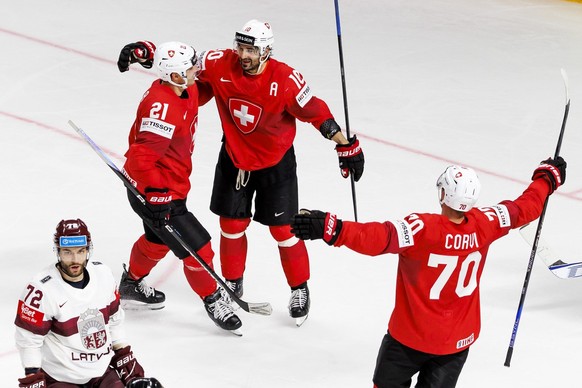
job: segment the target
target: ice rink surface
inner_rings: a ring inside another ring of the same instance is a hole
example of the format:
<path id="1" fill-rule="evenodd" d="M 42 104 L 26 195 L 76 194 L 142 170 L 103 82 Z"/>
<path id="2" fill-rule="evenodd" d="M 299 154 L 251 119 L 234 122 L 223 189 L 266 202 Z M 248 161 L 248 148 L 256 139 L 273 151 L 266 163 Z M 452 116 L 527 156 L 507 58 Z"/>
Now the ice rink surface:
<path id="1" fill-rule="evenodd" d="M 565 261 L 582 261 L 578 240 L 582 232 L 582 3 L 555 0 L 426 1 L 371 0 L 340 2 L 351 131 L 359 136 L 366 158 L 366 172 L 356 187 L 359 221 L 394 220 L 413 212 L 439 212 L 434 182 L 449 163 L 461 163 L 477 169 L 483 185 L 479 206 L 516 198 L 526 186 L 537 162 L 553 154 L 564 111 L 565 95 L 560 69 L 568 71 L 572 106 L 561 153 L 569 163 L 566 186 L 550 199 L 543 235 Z M 317 96 L 327 101 L 342 127 L 344 118 L 333 1 L 113 1 L 6 1 L 0 13 L 0 48 L 1 209 L 0 373 L 4 386 L 14 386 L 23 372 L 13 338 L 17 298 L 30 277 L 54 259 L 51 238 L 58 220 L 80 217 L 90 226 L 95 246 L 94 258 L 109 264 L 118 278 L 134 241 L 142 232 L 140 220 L 130 211 L 122 184 L 66 124 L 70 118 L 87 132 L 121 165 L 129 131 L 141 95 L 153 80 L 153 73 L 136 67 L 121 75 L 114 63 L 123 44 L 146 38 L 158 43 L 176 39 L 193 44 L 198 50 L 232 47 L 234 32 L 252 17 L 270 21 L 275 33 L 275 57 L 300 70 Z M 254 316 L 240 311 L 244 335 L 240 339 L 216 329 L 185 280 L 178 261 L 171 254 L 150 274 L 149 281 L 168 295 L 165 310 L 126 314 L 130 341 L 147 374 L 158 378 L 167 387 L 259 388 L 267 387 L 338 388 L 369 387 L 378 348 L 393 307 L 396 255 L 371 258 L 310 241 L 312 306 L 309 320 L 297 329 L 286 311 L 289 292 L 280 266 L 277 248 L 266 227 L 254 222 L 248 230 L 249 248 L 244 299 L 250 302 L 270 301 L 274 309 L 272 317 Z M 510 369 L 503 366 L 531 249 L 515 231 L 492 246 L 481 282 L 483 332 L 471 350 L 457 387 L 578 387 L 582 344 L 582 279 L 559 280 L 536 259 Z M 313 127 L 299 122 L 295 144 L 298 161 L 301 207 L 335 211 L 340 218 L 353 219 L 350 184 L 340 176 L 332 143 L 325 141 Z M 218 252 L 219 220 L 208 208 L 215 163 L 222 133 L 213 102 L 200 109 L 189 207 L 210 232 Z"/>

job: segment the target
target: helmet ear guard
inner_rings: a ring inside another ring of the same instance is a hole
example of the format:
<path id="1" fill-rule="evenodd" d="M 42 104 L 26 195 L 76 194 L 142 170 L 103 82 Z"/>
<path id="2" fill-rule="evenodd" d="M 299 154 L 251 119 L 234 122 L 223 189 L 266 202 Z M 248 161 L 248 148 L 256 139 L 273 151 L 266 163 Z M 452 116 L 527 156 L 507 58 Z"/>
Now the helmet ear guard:
<path id="1" fill-rule="evenodd" d="M 458 211 L 465 212 L 469 211 L 476 203 L 480 193 L 481 185 L 478 177 L 475 171 L 470 168 L 456 165 L 452 165 L 447 167 L 445 171 L 439 177 L 436 184 L 438 192 L 439 203 L 444 204 L 453 209 Z"/>

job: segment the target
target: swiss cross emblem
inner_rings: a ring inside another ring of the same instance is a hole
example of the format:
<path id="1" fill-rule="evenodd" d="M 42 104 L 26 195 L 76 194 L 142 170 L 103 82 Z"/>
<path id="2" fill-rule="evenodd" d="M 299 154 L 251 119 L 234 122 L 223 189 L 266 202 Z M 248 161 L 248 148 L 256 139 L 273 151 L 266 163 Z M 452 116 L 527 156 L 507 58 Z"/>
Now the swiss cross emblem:
<path id="1" fill-rule="evenodd" d="M 175 55 L 175 51 L 173 50 L 169 50 L 168 52 L 168 56 L 171 58 Z"/>
<path id="2" fill-rule="evenodd" d="M 245 134 L 248 134 L 254 131 L 261 117 L 262 111 L 263 110 L 260 106 L 244 100 L 233 98 L 229 100 L 229 111 L 234 122 L 240 131 Z"/>

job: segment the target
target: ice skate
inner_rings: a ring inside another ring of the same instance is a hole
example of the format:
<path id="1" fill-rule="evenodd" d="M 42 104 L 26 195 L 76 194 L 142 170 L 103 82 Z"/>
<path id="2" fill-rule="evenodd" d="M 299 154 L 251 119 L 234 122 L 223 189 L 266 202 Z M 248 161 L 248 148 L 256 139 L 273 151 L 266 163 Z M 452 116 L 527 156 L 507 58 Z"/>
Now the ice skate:
<path id="1" fill-rule="evenodd" d="M 238 298 L 242 298 L 243 294 L 243 277 L 233 280 L 225 279 L 225 283 L 229 288 L 229 289 L 233 291 Z M 238 310 L 241 307 L 234 301 L 233 301 L 229 293 L 222 289 L 221 288 L 222 296 L 225 302 L 231 305 L 234 311 Z"/>
<path id="2" fill-rule="evenodd" d="M 295 289 L 292 289 L 292 292 L 288 307 L 290 316 L 295 319 L 295 322 L 298 328 L 304 323 L 308 316 L 310 305 L 309 288 L 308 290 L 307 281 L 299 286 Z"/>
<path id="3" fill-rule="evenodd" d="M 205 308 L 209 316 L 217 326 L 238 336 L 242 336 L 242 332 L 239 330 L 242 325 L 242 323 L 238 317 L 233 311 L 232 305 L 225 300 L 222 293 L 225 292 L 219 288 L 212 294 L 204 298 L 204 302 Z"/>
<path id="4" fill-rule="evenodd" d="M 134 280 L 130 278 L 125 264 L 123 264 L 124 270 L 119 287 L 119 291 L 122 308 L 128 310 L 156 310 L 164 308 L 165 297 L 164 293 L 156 290 L 152 287 L 148 286 L 143 277 L 140 279 Z"/>

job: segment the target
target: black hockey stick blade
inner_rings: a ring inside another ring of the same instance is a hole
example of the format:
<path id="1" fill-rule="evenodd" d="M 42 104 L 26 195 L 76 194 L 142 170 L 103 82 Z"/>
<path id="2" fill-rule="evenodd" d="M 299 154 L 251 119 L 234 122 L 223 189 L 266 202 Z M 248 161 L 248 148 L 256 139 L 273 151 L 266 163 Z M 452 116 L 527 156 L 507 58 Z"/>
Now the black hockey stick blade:
<path id="1" fill-rule="evenodd" d="M 269 302 L 259 303 L 249 303 L 239 298 L 204 260 L 182 239 L 178 231 L 170 224 L 166 224 L 165 227 L 168 231 L 209 274 L 231 297 L 244 311 L 260 315 L 272 315 L 272 308 Z M 131 191 L 140 201 L 144 206 L 146 202 L 145 199 L 129 181 L 121 171 L 115 164 L 93 140 L 79 127 L 69 119 L 69 124 L 93 150 L 110 168 L 122 181 L 125 187 Z M 152 228 L 151 220 L 144 218 L 142 219 Z"/>

